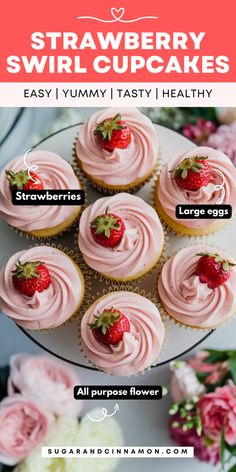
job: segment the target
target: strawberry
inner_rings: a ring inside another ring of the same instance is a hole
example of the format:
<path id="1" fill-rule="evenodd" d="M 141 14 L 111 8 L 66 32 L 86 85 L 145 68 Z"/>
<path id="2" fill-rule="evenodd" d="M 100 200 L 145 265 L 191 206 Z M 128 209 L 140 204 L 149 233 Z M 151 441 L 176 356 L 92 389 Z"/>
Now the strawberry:
<path id="1" fill-rule="evenodd" d="M 116 148 L 123 149 L 127 148 L 131 140 L 131 133 L 130 129 L 125 121 L 121 119 L 121 115 L 118 114 L 113 117 L 107 119 L 97 125 L 94 133 L 97 138 L 98 144 L 104 149 L 111 152 Z"/>
<path id="2" fill-rule="evenodd" d="M 196 255 L 201 256 L 198 262 L 196 270 L 196 275 L 198 275 L 201 283 L 207 283 L 208 287 L 213 289 L 220 286 L 225 284 L 225 282 L 229 279 L 231 272 L 230 268 L 236 265 L 227 260 L 221 259 L 218 254 L 200 253 Z"/>
<path id="3" fill-rule="evenodd" d="M 188 158 L 184 159 L 176 168 L 169 172 L 174 173 L 174 178 L 178 185 L 183 188 L 192 191 L 197 190 L 202 187 L 208 185 L 210 181 L 210 169 L 209 165 L 206 161 L 209 157 L 197 157 Z"/>
<path id="4" fill-rule="evenodd" d="M 16 265 L 16 269 L 12 272 L 13 276 L 13 282 L 15 287 L 17 291 L 29 297 L 33 296 L 36 291 L 41 292 L 47 289 L 51 282 L 50 274 L 46 266 L 42 262 L 38 261 L 33 262 L 29 261 L 23 263 L 19 260 Z"/>
<path id="5" fill-rule="evenodd" d="M 98 216 L 91 222 L 90 226 L 93 238 L 99 244 L 104 247 L 108 248 L 112 248 L 118 245 L 122 238 L 125 230 L 125 226 L 123 220 L 118 216 L 109 212 L 109 209 L 107 208 L 104 214 Z"/>
<path id="6" fill-rule="evenodd" d="M 18 190 L 40 190 L 44 189 L 44 185 L 42 180 L 36 173 L 32 172 L 29 174 L 27 170 L 25 171 L 20 171 L 16 173 L 14 173 L 11 169 L 10 171 L 6 171 L 7 178 L 9 182 L 11 190 L 13 191 Z"/>
<path id="7" fill-rule="evenodd" d="M 93 333 L 96 339 L 103 344 L 108 345 L 114 345 L 120 342 L 125 332 L 130 332 L 130 324 L 128 318 L 121 312 L 117 309 L 112 307 L 109 309 L 105 309 L 99 317 L 95 316 L 96 320 L 94 323 L 88 323 L 89 328 L 93 330 Z"/>

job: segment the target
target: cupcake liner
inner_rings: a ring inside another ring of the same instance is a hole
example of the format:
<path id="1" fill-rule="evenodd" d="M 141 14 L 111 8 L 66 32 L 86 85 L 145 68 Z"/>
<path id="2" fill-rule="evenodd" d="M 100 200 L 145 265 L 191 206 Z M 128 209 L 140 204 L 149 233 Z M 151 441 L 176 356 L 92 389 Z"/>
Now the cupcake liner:
<path id="1" fill-rule="evenodd" d="M 121 284 L 114 284 L 107 289 L 109 290 L 104 289 L 100 292 L 98 291 L 95 296 L 91 294 L 90 297 L 87 297 L 86 302 L 84 306 L 85 308 L 82 314 L 84 314 L 95 301 L 103 296 L 113 292 L 126 291 L 132 292 L 140 295 L 146 298 L 152 302 L 158 309 L 161 315 L 161 306 L 157 299 L 157 297 L 150 292 L 146 292 L 145 290 L 138 287 L 133 287 L 133 285 L 128 285 L 120 283 Z M 165 328 L 165 337 L 158 357 L 154 363 L 150 366 L 141 371 L 126 377 L 129 378 L 138 376 L 143 375 L 147 372 L 151 371 L 152 368 L 156 367 L 159 363 L 162 357 L 163 353 L 167 350 L 168 346 L 169 331 L 169 327 L 167 323 L 167 318 L 161 316 L 161 318 Z M 82 346 L 81 329 L 81 322 L 83 315 L 82 315 L 79 321 L 78 332 L 78 336 L 80 351 L 90 364 L 94 367 L 94 365 L 89 359 L 84 352 Z M 96 367 L 97 371 L 101 372 L 107 375 L 110 375 L 114 377 L 120 377 L 103 371 L 103 370 Z"/>
<path id="2" fill-rule="evenodd" d="M 150 182 L 153 177 L 157 172 L 161 164 L 161 154 L 159 147 L 157 155 L 157 160 L 153 169 L 153 170 L 147 178 L 138 184 L 133 187 L 131 183 L 129 188 L 118 188 L 114 189 L 110 188 L 100 185 L 92 180 L 89 176 L 84 170 L 79 159 L 77 158 L 76 151 L 76 144 L 78 137 L 78 132 L 74 140 L 72 149 L 73 167 L 79 169 L 79 177 L 83 176 L 84 180 L 88 182 L 90 186 L 96 190 L 103 195 L 114 195 L 120 192 L 135 193 L 143 187 L 146 183 Z"/>
<path id="3" fill-rule="evenodd" d="M 83 260 L 84 265 L 90 277 L 98 281 L 107 285 L 115 284 L 132 285 L 139 283 L 150 275 L 161 270 L 163 257 L 165 259 L 168 251 L 169 243 L 169 237 L 165 227 L 163 227 L 164 237 L 164 241 L 162 251 L 160 256 L 156 264 L 148 271 L 137 278 L 132 280 L 125 281 L 121 281 L 110 278 L 101 273 L 98 272 L 94 269 L 87 265 L 84 259 Z M 74 243 L 75 249 L 80 255 L 82 259 L 83 257 L 78 245 L 79 227 L 77 227 L 74 238 Z"/>
<path id="4" fill-rule="evenodd" d="M 83 206 L 81 206 L 81 210 L 80 212 L 74 221 L 64 229 L 58 233 L 54 235 L 50 236 L 43 236 L 37 237 L 25 232 L 10 225 L 8 225 L 10 229 L 21 237 L 24 237 L 26 240 L 39 242 L 42 241 L 50 241 L 48 242 L 55 240 L 59 237 L 61 237 L 74 229 L 77 225 L 80 219 L 83 210 Z"/>
<path id="5" fill-rule="evenodd" d="M 79 307 L 65 322 L 60 325 L 56 327 L 50 328 L 36 329 L 34 330 L 26 329 L 27 332 L 32 332 L 42 334 L 50 333 L 56 329 L 61 328 L 61 327 L 72 323 L 72 321 L 80 316 L 80 311 L 84 312 L 84 306 L 88 306 L 86 304 L 87 298 L 91 297 L 90 296 L 91 288 L 91 282 L 89 274 L 86 268 L 82 257 L 74 251 L 74 250 L 60 244 L 48 243 L 39 243 L 29 247 L 29 249 L 35 247 L 45 246 L 52 247 L 59 250 L 63 252 L 75 262 L 78 266 L 84 278 L 84 294 L 83 299 Z"/>
<path id="6" fill-rule="evenodd" d="M 171 234 L 179 238 L 185 237 L 190 238 L 195 238 L 199 237 L 202 238 L 206 237 L 210 237 L 216 233 L 223 231 L 232 221 L 235 218 L 236 214 L 236 210 L 230 219 L 226 220 L 221 220 L 225 222 L 223 223 L 221 227 L 211 230 L 208 234 L 200 235 L 193 235 L 182 232 L 177 229 L 172 227 L 163 217 L 158 211 L 157 209 L 156 200 L 156 189 L 160 174 L 160 172 L 159 172 L 154 180 L 152 184 L 151 193 L 151 199 L 152 205 L 156 211 L 162 223 Z M 183 224 L 184 223 L 180 220 L 179 219 L 179 224 Z M 188 227 L 186 227 L 186 231 L 188 231 Z M 178 224 L 178 219 L 177 222 Z"/>
<path id="7" fill-rule="evenodd" d="M 211 327 L 201 327 L 191 326 L 183 323 L 177 320 L 168 313 L 165 308 L 163 304 L 159 295 L 157 284 L 157 278 L 155 285 L 155 291 L 158 302 L 158 305 L 160 305 L 160 311 L 163 319 L 168 319 L 173 322 L 177 326 L 185 328 L 187 330 L 199 331 L 206 332 L 210 332 L 215 330 L 225 324 L 230 322 L 236 315 L 236 306 L 235 309 L 235 314 L 233 308 L 233 313 L 229 314 L 229 316 L 224 320 L 217 324 L 217 326 Z M 187 242 L 187 247 L 191 247 L 198 244 L 203 245 L 204 243 L 217 249 L 224 252 L 229 253 L 225 248 L 220 247 L 216 244 L 208 239 L 201 239 L 205 237 L 192 237 L 191 240 Z M 184 248 L 175 251 L 171 254 L 163 258 L 162 265 L 159 272 L 158 277 L 159 278 L 163 267 L 168 260 L 174 256 L 176 256 L 179 251 L 183 249 Z"/>

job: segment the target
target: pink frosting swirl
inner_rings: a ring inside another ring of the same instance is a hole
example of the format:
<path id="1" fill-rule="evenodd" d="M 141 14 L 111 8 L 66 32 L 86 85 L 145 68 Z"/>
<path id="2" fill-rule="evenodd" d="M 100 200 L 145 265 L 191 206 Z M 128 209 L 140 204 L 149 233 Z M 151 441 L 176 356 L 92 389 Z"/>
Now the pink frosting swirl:
<path id="1" fill-rule="evenodd" d="M 126 185 L 131 183 L 138 179 L 146 177 L 154 167 L 158 156 L 159 141 L 152 123 L 149 118 L 134 108 L 109 108 L 100 110 L 92 115 L 89 120 L 80 127 L 78 137 L 76 144 L 76 152 L 86 173 L 99 180 L 111 186 Z M 116 148 L 112 153 L 101 149 L 97 142 L 94 132 L 96 125 L 111 117 L 115 116 L 119 112 L 121 115 L 122 119 L 126 121 L 131 130 L 132 137 L 129 146 L 125 149 L 120 149 Z"/>
<path id="2" fill-rule="evenodd" d="M 112 292 L 98 299 L 87 311 L 84 315 L 81 324 L 82 347 L 89 360 L 100 369 L 109 374 L 120 376 L 131 376 L 141 371 L 155 363 L 160 352 L 165 336 L 165 328 L 157 308 L 153 303 L 146 298 L 138 294 L 127 291 L 122 291 L 118 292 Z M 112 307 L 118 308 L 129 319 L 131 328 L 129 333 L 124 333 L 122 340 L 116 345 L 106 346 L 96 340 L 92 331 L 88 326 L 89 323 L 94 321 L 94 314 L 102 313 L 104 309 Z"/>
<path id="3" fill-rule="evenodd" d="M 78 308 L 83 298 L 84 288 L 83 278 L 82 274 L 69 257 L 61 251 L 52 247 L 46 246 L 37 246 L 30 249 L 19 252 L 13 255 L 4 267 L 0 270 L 0 309 L 17 323 L 25 329 L 34 330 L 58 327 L 73 315 Z M 51 283 L 49 287 L 42 292 L 36 292 L 32 297 L 28 297 L 20 293 L 15 289 L 12 278 L 12 271 L 19 259 L 23 262 L 40 260 L 46 265 L 50 273 Z"/>
<path id="4" fill-rule="evenodd" d="M 158 190 L 158 198 L 164 210 L 172 219 L 176 220 L 175 211 L 177 204 L 216 204 L 219 198 L 222 204 L 232 204 L 233 212 L 236 208 L 236 169 L 228 157 L 220 151 L 212 149 L 208 147 L 202 146 L 180 154 L 171 159 L 169 163 L 164 165 L 160 175 Z M 210 182 L 207 186 L 203 187 L 196 191 L 188 191 L 182 188 L 177 184 L 170 171 L 178 165 L 183 159 L 195 156 L 203 157 L 208 156 L 208 163 L 211 168 L 211 175 Z M 192 228 L 204 228 L 216 223 L 217 219 L 178 219 L 184 226 Z M 216 185 L 222 188 L 218 190 L 214 189 Z"/>
<path id="5" fill-rule="evenodd" d="M 10 225 L 26 232 L 36 230 L 55 227 L 68 219 L 77 207 L 69 205 L 65 206 L 61 205 L 51 206 L 38 205 L 28 206 L 29 205 L 15 206 L 12 204 L 10 187 L 4 170 L 11 170 L 15 173 L 26 169 L 24 161 L 24 156 L 20 156 L 10 161 L 0 174 L 0 218 L 4 220 Z M 81 189 L 80 184 L 70 164 L 61 157 L 54 153 L 42 150 L 29 152 L 27 159 L 28 166 L 35 165 L 39 166 L 36 172 L 43 180 L 45 189 Z"/>
<path id="6" fill-rule="evenodd" d="M 202 328 L 212 328 L 223 322 L 232 312 L 236 307 L 236 270 L 232 269 L 230 277 L 224 284 L 214 289 L 209 288 L 206 283 L 201 283 L 199 277 L 195 275 L 197 263 L 200 257 L 195 254 L 206 252 L 213 254 L 218 253 L 222 258 L 233 262 L 233 260 L 223 251 L 203 243 L 182 249 L 175 255 L 170 258 L 164 265 L 158 283 L 158 288 L 160 297 L 169 315 L 178 321 L 191 326 Z"/>
<path id="7" fill-rule="evenodd" d="M 81 251 L 86 262 L 91 268 L 112 278 L 124 278 L 128 276 L 134 276 L 145 270 L 148 266 L 152 267 L 156 262 L 161 252 L 164 241 L 164 236 L 162 227 L 159 219 L 154 209 L 140 198 L 126 193 L 120 193 L 114 196 L 101 198 L 84 210 L 80 220 L 78 244 Z M 122 218 L 125 224 L 126 229 L 122 239 L 119 245 L 112 249 L 103 247 L 96 242 L 93 237 L 90 228 L 90 223 L 98 216 L 105 213 L 108 206 L 109 212 L 113 213 Z"/>

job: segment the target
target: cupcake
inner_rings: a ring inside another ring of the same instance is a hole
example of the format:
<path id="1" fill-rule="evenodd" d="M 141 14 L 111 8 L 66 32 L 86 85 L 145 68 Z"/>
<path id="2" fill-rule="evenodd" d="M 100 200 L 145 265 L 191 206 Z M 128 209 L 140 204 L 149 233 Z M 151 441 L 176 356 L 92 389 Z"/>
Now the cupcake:
<path id="1" fill-rule="evenodd" d="M 14 254 L 0 272 L 0 309 L 20 326 L 26 329 L 33 330 L 40 330 L 56 328 L 64 323 L 76 313 L 82 302 L 84 294 L 84 278 L 78 266 L 67 254 L 60 250 L 49 246 L 37 246 Z"/>
<path id="2" fill-rule="evenodd" d="M 176 205 L 180 204 L 184 205 L 189 204 L 231 204 L 233 213 L 236 211 L 236 169 L 228 157 L 221 152 L 210 148 L 202 146 L 191 150 L 183 154 L 179 154 L 169 161 L 169 163 L 164 165 L 159 177 L 154 194 L 156 207 L 159 214 L 162 218 L 174 231 L 188 235 L 207 235 L 220 229 L 227 224 L 229 220 L 215 219 L 177 219 L 175 215 Z"/>
<path id="3" fill-rule="evenodd" d="M 109 374 L 120 376 L 130 376 L 138 373 L 156 363 L 165 337 L 165 328 L 157 308 L 149 299 L 136 293 L 128 291 L 114 291 L 103 296 L 93 303 L 83 316 L 81 324 L 81 337 L 82 349 L 89 360 L 98 368 Z"/>
<path id="4" fill-rule="evenodd" d="M 47 151 L 39 150 L 28 153 L 28 162 L 30 167 L 37 168 L 36 172 L 30 172 L 26 169 L 25 156 L 18 157 L 8 163 L 6 167 L 2 170 L 0 177 L 0 218 L 6 221 L 8 224 L 22 232 L 34 237 L 43 238 L 54 236 L 69 228 L 79 216 L 81 210 L 81 206 L 59 205 L 54 206 L 44 205 L 30 205 L 14 206 L 12 203 L 12 189 L 38 190 L 47 189 L 61 190 L 66 189 L 81 189 L 81 185 L 78 180 L 70 164 L 61 157 L 54 153 Z"/>
<path id="5" fill-rule="evenodd" d="M 80 250 L 87 265 L 107 278 L 113 280 L 126 282 L 139 278 L 150 271 L 155 265 L 159 259 L 163 248 L 164 240 L 164 233 L 159 219 L 154 209 L 140 198 L 126 193 L 120 193 L 114 196 L 101 198 L 84 210 L 80 220 L 78 242 Z"/>
<path id="6" fill-rule="evenodd" d="M 194 328 L 207 329 L 215 328 L 228 319 L 236 310 L 236 276 L 235 263 L 231 257 L 221 250 L 208 245 L 204 243 L 187 247 L 181 250 L 164 264 L 158 282 L 158 290 L 161 301 L 168 315 L 178 322 Z"/>
<path id="7" fill-rule="evenodd" d="M 159 149 L 159 141 L 152 123 L 149 118 L 134 108 L 109 108 L 100 110 L 92 115 L 89 120 L 80 127 L 75 146 L 75 152 L 77 160 L 80 166 L 93 185 L 104 191 L 131 191 L 136 189 L 146 182 L 153 173 L 157 164 Z"/>

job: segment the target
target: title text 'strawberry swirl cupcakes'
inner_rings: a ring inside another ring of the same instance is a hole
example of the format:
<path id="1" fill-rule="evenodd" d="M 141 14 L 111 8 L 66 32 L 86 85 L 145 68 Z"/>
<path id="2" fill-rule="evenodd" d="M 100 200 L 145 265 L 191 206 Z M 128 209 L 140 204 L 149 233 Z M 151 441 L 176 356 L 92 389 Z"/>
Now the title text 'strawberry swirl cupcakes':
<path id="1" fill-rule="evenodd" d="M 82 347 L 85 354 L 94 365 L 105 372 L 113 375 L 122 376 L 130 376 L 142 371 L 147 368 L 156 363 L 165 337 L 165 328 L 157 308 L 152 302 L 145 297 L 133 292 L 125 291 L 115 291 L 104 295 L 93 303 L 83 316 L 81 324 L 81 333 Z"/>
<path id="2" fill-rule="evenodd" d="M 191 150 L 183 154 L 179 154 L 169 161 L 169 163 L 164 165 L 159 177 L 155 190 L 155 200 L 158 213 L 171 228 L 178 232 L 190 235 L 206 235 L 216 231 L 227 224 L 228 219 L 177 219 L 175 215 L 176 205 L 181 204 L 230 204 L 234 213 L 236 209 L 236 169 L 228 157 L 221 152 L 210 148 L 202 146 Z"/>
<path id="3" fill-rule="evenodd" d="M 163 248 L 164 240 L 164 233 L 159 219 L 154 209 L 140 198 L 126 193 L 120 193 L 114 196 L 101 198 L 85 209 L 81 216 L 79 228 L 78 244 L 84 259 L 88 266 L 110 279 L 123 282 L 133 280 L 139 278 L 152 269 L 159 259 Z"/>
<path id="4" fill-rule="evenodd" d="M 14 254 L 0 272 L 0 309 L 22 327 L 31 330 L 39 330 L 56 328 L 64 323 L 76 313 L 82 303 L 84 295 L 84 278 L 78 266 L 67 254 L 60 250 L 53 247 L 45 246 L 38 246 Z"/>
<path id="5" fill-rule="evenodd" d="M 164 265 L 158 281 L 158 289 L 160 298 L 165 309 L 168 314 L 177 321 L 186 325 L 197 328 L 209 329 L 216 327 L 228 319 L 236 310 L 236 272 L 235 263 L 231 257 L 221 250 L 205 244 L 198 244 L 181 249 L 178 253 L 170 258 Z"/>
<path id="6" fill-rule="evenodd" d="M 93 184 L 104 190 L 119 191 L 127 191 L 135 189 L 147 181 L 154 171 L 157 164 L 159 149 L 159 141 L 152 123 L 149 118 L 134 108 L 107 108 L 94 113 L 89 120 L 80 127 L 75 147 L 76 156 L 80 166 Z"/>
<path id="7" fill-rule="evenodd" d="M 70 164 L 61 157 L 54 153 L 42 150 L 29 152 L 27 159 L 28 167 L 37 166 L 36 172 L 30 172 L 30 177 L 24 161 L 24 156 L 17 157 L 8 163 L 1 173 L 0 178 L 0 218 L 4 220 L 13 227 L 31 236 L 42 238 L 56 235 L 65 230 L 77 219 L 81 210 L 81 206 L 59 205 L 30 205 L 14 206 L 12 203 L 12 190 L 21 189 L 26 190 L 59 189 L 57 190 L 70 189 L 81 189 L 81 185 L 78 180 Z"/>

